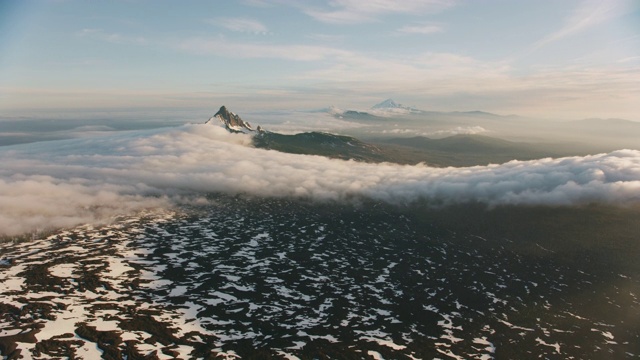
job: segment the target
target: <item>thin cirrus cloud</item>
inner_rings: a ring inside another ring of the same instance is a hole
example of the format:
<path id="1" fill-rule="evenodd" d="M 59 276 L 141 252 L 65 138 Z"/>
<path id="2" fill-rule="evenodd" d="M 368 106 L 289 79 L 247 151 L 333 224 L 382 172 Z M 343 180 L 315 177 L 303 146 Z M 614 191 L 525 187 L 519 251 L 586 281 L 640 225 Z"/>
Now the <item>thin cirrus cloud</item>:
<path id="1" fill-rule="evenodd" d="M 449 0 L 409 0 L 403 1 L 381 0 L 359 1 L 361 0 L 335 0 L 328 2 L 328 8 L 307 8 L 302 11 L 319 21 L 329 23 L 344 23 L 342 24 L 368 22 L 377 20 L 380 16 L 391 13 L 401 13 L 405 14 L 428 13 L 438 12 L 454 5 L 455 1 Z"/>
<path id="2" fill-rule="evenodd" d="M 333 57 L 344 58 L 350 56 L 351 52 L 330 47 L 322 46 L 290 44 L 279 45 L 243 42 L 232 42 L 219 38 L 193 38 L 184 40 L 176 44 L 176 48 L 182 51 L 199 54 L 205 54 L 222 55 L 240 58 L 270 58 L 297 61 L 316 61 Z"/>
<path id="3" fill-rule="evenodd" d="M 409 92 L 423 97 L 446 96 L 454 103 L 458 94 L 471 94 L 483 100 L 473 107 L 488 109 L 499 107 L 501 111 L 518 112 L 525 115 L 548 115 L 544 112 L 552 108 L 564 117 L 607 116 L 627 117 L 633 111 L 639 89 L 640 74 L 630 61 L 624 69 L 611 66 L 583 69 L 572 67 L 539 67 L 529 73 L 515 75 L 508 62 L 486 62 L 471 57 L 445 53 L 425 53 L 399 57 L 389 54 L 378 56 L 336 46 L 331 41 L 325 45 L 292 44 L 273 44 L 256 41 L 229 41 L 223 37 L 192 38 L 167 41 L 163 44 L 170 49 L 193 54 L 234 58 L 265 59 L 306 62 L 312 65 L 303 71 L 290 73 L 285 80 L 284 87 L 299 81 L 315 81 L 318 87 L 313 91 L 337 92 L 346 88 L 353 93 L 365 94 L 372 91 L 383 93 L 396 93 Z M 142 38 L 125 36 L 96 29 L 84 29 L 81 34 L 102 41 L 129 43 L 151 43 Z M 10 101 L 15 106 L 31 106 L 33 99 L 22 96 L 20 101 Z M 8 89 L 5 100 L 17 96 L 15 89 Z M 43 97 L 38 103 L 52 102 L 51 98 Z M 618 94 L 614 97 L 602 97 L 603 93 Z"/>
<path id="4" fill-rule="evenodd" d="M 400 28 L 395 32 L 402 34 L 420 34 L 425 35 L 439 33 L 444 32 L 443 27 L 433 24 L 423 24 L 421 25 L 408 25 Z"/>
<path id="5" fill-rule="evenodd" d="M 104 41 L 115 44 L 134 44 L 141 45 L 146 44 L 149 42 L 145 37 L 141 36 L 126 35 L 124 34 L 113 32 L 108 32 L 102 29 L 89 28 L 85 28 L 76 33 L 78 36 L 87 38 L 96 39 Z"/>
<path id="6" fill-rule="evenodd" d="M 564 25 L 559 29 L 537 41 L 529 48 L 531 52 L 552 43 L 579 33 L 601 24 L 612 20 L 633 10 L 632 2 L 627 0 L 612 1 L 585 0 L 565 19 Z"/>
<path id="7" fill-rule="evenodd" d="M 274 197 L 294 197 L 322 201 L 348 201 L 362 197 L 397 204 L 407 204 L 421 199 L 433 204 L 449 204 L 477 202 L 493 205 L 508 204 L 523 205 L 574 205 L 590 203 L 621 204 L 640 202 L 640 151 L 626 150 L 589 156 L 509 162 L 504 164 L 463 168 L 434 168 L 423 165 L 374 164 L 330 159 L 317 156 L 289 154 L 253 148 L 249 135 L 227 133 L 222 127 L 207 125 L 186 125 L 181 127 L 124 133 L 89 139 L 74 139 L 6 147 L 0 151 L 0 231 L 5 235 L 14 235 L 45 228 L 106 221 L 113 216 L 149 208 L 166 208 L 185 201 L 201 202 L 206 193 L 245 194 Z"/>
<path id="8" fill-rule="evenodd" d="M 215 18 L 217 19 L 208 20 L 207 22 L 213 25 L 219 26 L 231 31 L 237 32 L 257 34 L 261 34 L 263 35 L 268 33 L 268 28 L 262 23 L 256 20 L 247 18 Z"/>

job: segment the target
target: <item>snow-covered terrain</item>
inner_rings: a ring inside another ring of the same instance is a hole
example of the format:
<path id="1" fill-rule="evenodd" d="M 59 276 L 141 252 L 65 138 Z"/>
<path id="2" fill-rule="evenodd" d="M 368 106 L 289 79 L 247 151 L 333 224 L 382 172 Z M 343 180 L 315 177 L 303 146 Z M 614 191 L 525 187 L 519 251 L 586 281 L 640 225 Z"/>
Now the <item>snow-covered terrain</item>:
<path id="1" fill-rule="evenodd" d="M 87 359 L 103 357 L 121 359 L 154 354 L 159 358 L 251 358 L 262 356 L 291 359 L 312 357 L 393 359 L 470 358 L 620 358 L 638 356 L 640 340 L 637 324 L 640 306 L 637 294 L 640 279 L 633 274 L 604 273 L 587 263 L 572 268 L 555 258 L 516 252 L 506 246 L 512 239 L 489 239 L 460 230 L 431 226 L 383 202 L 354 205 L 319 204 L 300 201 L 213 195 L 208 205 L 130 216 L 101 227 L 83 226 L 57 232 L 42 240 L 1 244 L 0 283 L 2 316 L 0 320 L 0 350 L 6 355 L 38 359 L 72 356 Z"/>

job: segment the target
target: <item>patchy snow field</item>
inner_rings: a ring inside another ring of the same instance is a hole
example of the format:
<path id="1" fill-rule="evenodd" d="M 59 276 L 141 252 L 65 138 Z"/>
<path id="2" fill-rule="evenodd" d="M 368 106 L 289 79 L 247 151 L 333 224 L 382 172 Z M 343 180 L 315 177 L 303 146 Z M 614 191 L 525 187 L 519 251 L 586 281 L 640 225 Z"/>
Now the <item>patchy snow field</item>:
<path id="1" fill-rule="evenodd" d="M 131 217 L 100 227 L 83 226 L 61 231 L 38 241 L 0 244 L 0 350 L 5 358 L 43 359 L 63 357 L 129 359 L 144 355 L 167 359 L 259 357 L 296 358 L 442 359 L 639 357 L 640 353 L 638 278 L 632 274 L 617 276 L 617 284 L 611 293 L 599 293 L 608 279 L 590 271 L 590 264 L 574 269 L 546 257 L 520 255 L 500 244 L 510 239 L 493 239 L 434 227 L 428 234 L 410 218 L 386 205 L 359 207 L 221 196 L 207 206 Z M 610 314 L 628 313 L 626 325 Z"/>

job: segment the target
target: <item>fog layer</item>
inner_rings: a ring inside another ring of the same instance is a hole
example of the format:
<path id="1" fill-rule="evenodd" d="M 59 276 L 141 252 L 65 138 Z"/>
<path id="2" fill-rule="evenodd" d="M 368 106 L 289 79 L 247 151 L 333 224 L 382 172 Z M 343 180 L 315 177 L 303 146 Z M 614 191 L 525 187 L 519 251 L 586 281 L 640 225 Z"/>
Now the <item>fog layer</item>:
<path id="1" fill-rule="evenodd" d="M 208 125 L 186 125 L 182 127 L 120 133 L 96 138 L 62 140 L 3 147 L 0 151 L 0 230 L 3 235 L 14 235 L 50 227 L 72 226 L 79 223 L 104 221 L 113 216 L 147 208 L 165 207 L 185 199 L 201 199 L 204 194 L 213 192 L 278 197 L 301 197 L 317 200 L 343 201 L 362 197 L 400 204 L 423 200 L 436 204 L 479 202 L 488 204 L 571 205 L 588 203 L 625 204 L 640 201 L 640 151 L 626 150 L 584 157 L 514 161 L 505 164 L 464 168 L 434 168 L 423 165 L 407 166 L 392 164 L 373 164 L 331 159 L 315 156 L 289 154 L 252 148 L 249 135 L 228 133 L 220 127 Z"/>

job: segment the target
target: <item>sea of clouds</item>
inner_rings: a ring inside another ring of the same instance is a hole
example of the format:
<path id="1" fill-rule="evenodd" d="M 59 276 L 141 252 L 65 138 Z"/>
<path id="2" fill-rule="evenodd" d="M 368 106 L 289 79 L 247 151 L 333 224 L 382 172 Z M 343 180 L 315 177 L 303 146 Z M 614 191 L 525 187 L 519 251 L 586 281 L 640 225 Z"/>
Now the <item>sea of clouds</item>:
<path id="1" fill-rule="evenodd" d="M 446 129 L 427 131 L 415 129 L 407 128 L 400 128 L 386 129 L 379 132 L 382 134 L 402 135 L 417 136 L 422 136 L 434 138 L 439 138 L 457 135 L 472 135 L 481 134 L 489 131 L 480 126 L 457 126 L 452 128 Z"/>
<path id="2" fill-rule="evenodd" d="M 479 201 L 486 204 L 571 205 L 590 203 L 625 204 L 640 202 L 640 151 L 626 150 L 583 157 L 551 158 L 529 161 L 514 161 L 503 164 L 462 168 L 435 168 L 424 165 L 373 164 L 324 158 L 319 156 L 298 155 L 253 148 L 250 135 L 229 133 L 217 126 L 199 124 L 151 130 L 120 132 L 98 137 L 70 139 L 0 147 L 0 235 L 14 235 L 55 227 L 65 227 L 83 223 L 102 222 L 114 216 L 149 208 L 168 207 L 184 201 L 201 201 L 206 193 L 246 194 L 275 197 L 294 197 L 328 201 L 348 201 L 364 197 L 391 203 L 404 204 L 422 200 L 441 205 Z"/>

